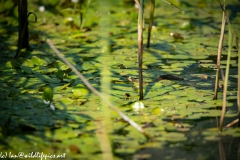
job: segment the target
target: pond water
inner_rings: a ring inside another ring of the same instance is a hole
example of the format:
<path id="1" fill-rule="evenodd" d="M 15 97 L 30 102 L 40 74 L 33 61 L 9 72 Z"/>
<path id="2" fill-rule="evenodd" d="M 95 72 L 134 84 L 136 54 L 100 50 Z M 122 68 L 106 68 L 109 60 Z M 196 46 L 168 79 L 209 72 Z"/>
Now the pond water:
<path id="1" fill-rule="evenodd" d="M 145 1 L 144 52 L 143 52 L 144 108 L 131 108 L 139 99 L 138 68 L 137 24 L 137 10 L 131 1 L 85 1 L 82 6 L 83 20 L 80 27 L 80 18 L 79 5 L 69 1 L 29 1 L 28 8 L 38 16 L 38 23 L 29 22 L 30 42 L 31 51 L 21 51 L 24 56 L 17 60 L 13 58 L 16 52 L 17 31 L 17 9 L 12 1 L 0 2 L 2 19 L 1 20 L 0 54 L 1 58 L 0 71 L 0 124 L 1 128 L 0 141 L 0 157 L 11 159 L 10 154 L 20 159 L 18 153 L 23 152 L 27 159 L 31 159 L 31 154 L 36 153 L 48 155 L 61 156 L 66 159 L 132 159 L 136 160 L 145 159 L 193 159 L 200 160 L 227 159 L 232 160 L 239 158 L 240 129 L 235 127 L 225 128 L 219 133 L 218 125 L 221 113 L 223 87 L 219 87 L 218 100 L 213 100 L 216 70 L 215 66 L 222 19 L 222 11 L 218 2 L 211 0 L 201 1 L 173 0 L 172 3 L 181 8 L 184 12 L 162 1 L 157 1 L 151 38 L 151 47 L 146 49 L 147 30 L 149 19 L 149 1 Z M 63 55 L 85 76 L 88 81 L 121 111 L 142 127 L 152 138 L 147 138 L 133 127 L 124 121 L 98 97 L 89 91 L 82 81 L 73 72 L 70 68 L 59 59 L 46 43 L 46 39 L 50 39 Z M 227 108 L 224 125 L 228 124 L 237 118 L 237 50 L 234 44 L 231 55 L 231 65 L 227 98 Z M 235 36 L 239 37 L 240 21 L 239 15 L 240 2 L 236 0 L 230 0 L 227 5 L 231 23 Z M 42 93 L 47 86 L 53 90 L 53 99 L 54 111 L 42 101 Z M 223 48 L 221 67 L 225 72 L 228 47 L 228 37 L 226 29 Z M 45 6 L 44 12 L 39 11 L 39 6 Z M 158 78 L 171 75 L 174 79 Z M 218 84 L 223 85 L 222 78 Z"/>

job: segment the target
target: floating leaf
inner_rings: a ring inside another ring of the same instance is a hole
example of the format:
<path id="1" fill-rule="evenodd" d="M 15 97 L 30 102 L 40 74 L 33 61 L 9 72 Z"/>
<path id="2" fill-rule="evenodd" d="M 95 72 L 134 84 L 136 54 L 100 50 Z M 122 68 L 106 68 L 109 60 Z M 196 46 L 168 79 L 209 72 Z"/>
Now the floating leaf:
<path id="1" fill-rule="evenodd" d="M 152 111 L 152 114 L 157 115 L 159 115 L 163 113 L 164 111 L 165 110 L 159 107 L 156 107 L 158 108 L 154 108 Z"/>
<path id="2" fill-rule="evenodd" d="M 13 68 L 19 68 L 21 66 L 21 62 L 18 60 L 12 60 L 11 63 Z"/>
<path id="3" fill-rule="evenodd" d="M 65 73 L 61 70 L 58 70 L 56 73 L 56 77 L 61 80 L 63 80 L 64 74 Z"/>
<path id="4" fill-rule="evenodd" d="M 190 22 L 188 21 L 186 21 L 181 24 L 181 29 L 185 30 L 189 30 L 193 28 Z"/>
<path id="5" fill-rule="evenodd" d="M 73 100 L 69 98 L 64 98 L 60 100 L 60 102 L 65 104 L 69 104 L 73 103 Z"/>
<path id="6" fill-rule="evenodd" d="M 33 56 L 32 59 L 31 59 L 34 65 L 41 66 L 43 65 L 43 61 L 39 58 L 35 56 Z"/>
<path id="7" fill-rule="evenodd" d="M 8 69 L 12 69 L 13 67 L 11 61 L 9 61 L 5 63 L 5 68 Z"/>
<path id="8" fill-rule="evenodd" d="M 23 62 L 22 66 L 33 67 L 34 65 L 32 60 L 28 59 L 27 60 Z"/>
<path id="9" fill-rule="evenodd" d="M 89 94 L 89 90 L 87 88 L 83 87 L 84 88 L 76 88 L 72 89 L 73 94 L 75 98 L 84 97 L 88 95 Z"/>
<path id="10" fill-rule="evenodd" d="M 50 83 L 56 84 L 61 82 L 61 80 L 54 78 L 52 78 L 46 75 L 41 76 L 45 79 L 44 80 Z"/>
<path id="11" fill-rule="evenodd" d="M 32 69 L 26 66 L 22 66 L 21 69 L 26 73 L 31 74 L 33 72 Z"/>
<path id="12" fill-rule="evenodd" d="M 168 132 L 165 136 L 166 140 L 170 142 L 176 142 L 185 141 L 187 139 L 183 133 L 171 132 L 169 134 Z"/>

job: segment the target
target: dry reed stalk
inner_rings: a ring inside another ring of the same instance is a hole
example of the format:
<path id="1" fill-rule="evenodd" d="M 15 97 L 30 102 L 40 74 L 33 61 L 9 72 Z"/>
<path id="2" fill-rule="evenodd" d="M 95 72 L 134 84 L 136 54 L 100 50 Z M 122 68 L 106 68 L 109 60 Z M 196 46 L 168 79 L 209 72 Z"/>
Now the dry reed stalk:
<path id="1" fill-rule="evenodd" d="M 229 19 L 228 21 L 228 54 L 227 61 L 226 70 L 224 82 L 223 96 L 222 113 L 220 119 L 220 124 L 219 128 L 221 132 L 222 131 L 223 123 L 226 111 L 226 107 L 227 95 L 228 81 L 230 66 L 231 51 L 232 47 L 232 31 L 231 26 L 229 22 Z M 228 16 L 227 11 L 225 9 L 225 14 L 227 18 Z"/>
<path id="2" fill-rule="evenodd" d="M 221 31 L 219 40 L 218 49 L 217 60 L 216 69 L 217 67 L 216 76 L 215 83 L 214 94 L 214 98 L 212 99 L 216 100 L 217 98 L 217 97 L 219 82 L 220 68 L 221 56 L 223 43 L 224 35 L 226 20 L 225 10 L 224 12 L 223 10 L 222 20 Z"/>

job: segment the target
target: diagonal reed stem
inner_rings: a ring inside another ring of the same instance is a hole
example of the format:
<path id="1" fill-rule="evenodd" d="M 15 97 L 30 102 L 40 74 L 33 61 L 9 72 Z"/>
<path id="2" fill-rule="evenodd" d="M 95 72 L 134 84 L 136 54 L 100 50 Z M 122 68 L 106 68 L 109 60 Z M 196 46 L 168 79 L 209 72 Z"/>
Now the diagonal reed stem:
<path id="1" fill-rule="evenodd" d="M 117 113 L 121 118 L 127 122 L 137 130 L 141 133 L 145 135 L 147 138 L 151 138 L 145 131 L 145 130 L 123 113 L 116 108 L 109 100 L 94 88 L 80 72 L 67 60 L 53 44 L 51 40 L 48 39 L 47 42 L 50 47 L 63 62 L 72 69 L 72 70 L 83 82 L 92 92 L 98 96 L 103 100 L 105 101 L 107 105 Z"/>

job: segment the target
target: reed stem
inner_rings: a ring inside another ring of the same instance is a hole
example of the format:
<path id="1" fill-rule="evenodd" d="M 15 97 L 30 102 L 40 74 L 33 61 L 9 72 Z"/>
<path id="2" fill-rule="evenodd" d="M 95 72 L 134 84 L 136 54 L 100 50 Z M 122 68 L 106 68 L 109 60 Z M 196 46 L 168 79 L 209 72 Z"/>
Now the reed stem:
<path id="1" fill-rule="evenodd" d="M 138 56 L 139 72 L 139 100 L 143 100 L 143 84 L 142 69 L 142 65 L 143 49 L 143 8 L 144 0 L 140 0 L 140 4 L 138 18 Z"/>

